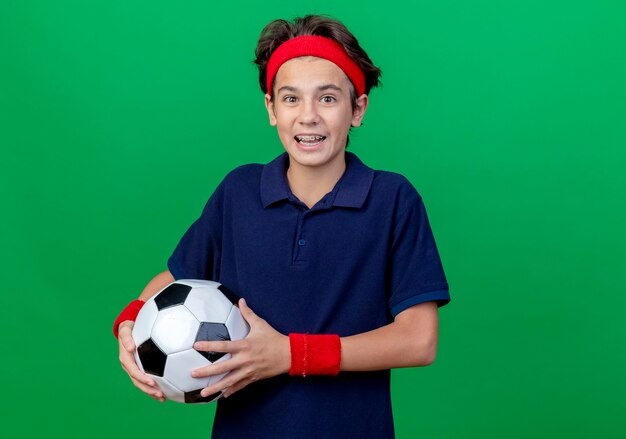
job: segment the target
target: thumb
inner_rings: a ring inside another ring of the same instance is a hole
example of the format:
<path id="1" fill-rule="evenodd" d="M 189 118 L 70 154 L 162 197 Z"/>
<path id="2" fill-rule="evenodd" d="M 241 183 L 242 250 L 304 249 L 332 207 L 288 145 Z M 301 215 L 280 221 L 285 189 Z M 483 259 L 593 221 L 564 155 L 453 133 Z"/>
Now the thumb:
<path id="1" fill-rule="evenodd" d="M 135 345 L 134 340 L 131 334 L 132 333 L 132 329 L 126 326 L 120 328 L 119 333 L 119 337 L 122 344 L 127 351 L 131 353 L 135 351 Z"/>
<path id="2" fill-rule="evenodd" d="M 245 300 L 246 299 L 241 298 L 239 301 L 239 307 L 241 314 L 246 321 L 250 324 L 260 319 L 252 310 L 247 304 Z"/>

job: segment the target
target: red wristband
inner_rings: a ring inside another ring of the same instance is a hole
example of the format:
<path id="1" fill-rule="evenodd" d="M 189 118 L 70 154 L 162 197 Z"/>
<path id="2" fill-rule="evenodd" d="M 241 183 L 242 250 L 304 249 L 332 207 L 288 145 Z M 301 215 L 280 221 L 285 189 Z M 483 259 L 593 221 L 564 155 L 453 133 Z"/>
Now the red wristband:
<path id="1" fill-rule="evenodd" d="M 116 338 L 118 338 L 118 327 L 120 323 L 124 321 L 129 320 L 135 321 L 138 314 L 140 310 L 143 306 L 145 302 L 141 300 L 134 300 L 129 303 L 119 315 L 115 321 L 113 327 L 113 332 Z"/>
<path id="2" fill-rule="evenodd" d="M 291 366 L 289 374 L 293 376 L 299 375 L 304 377 L 308 375 L 336 375 L 339 373 L 341 357 L 341 345 L 339 335 L 318 335 L 289 333 L 291 352 Z"/>

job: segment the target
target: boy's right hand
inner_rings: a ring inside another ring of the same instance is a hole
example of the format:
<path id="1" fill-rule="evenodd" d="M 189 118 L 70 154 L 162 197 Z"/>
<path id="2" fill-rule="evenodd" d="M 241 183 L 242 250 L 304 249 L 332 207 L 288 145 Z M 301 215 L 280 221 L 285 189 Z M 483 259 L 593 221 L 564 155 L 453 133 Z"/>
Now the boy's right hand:
<path id="1" fill-rule="evenodd" d="M 119 357 L 122 367 L 129 376 L 135 386 L 156 400 L 164 402 L 165 398 L 162 391 L 159 388 L 154 380 L 153 380 L 140 370 L 134 358 L 135 344 L 131 334 L 134 323 L 133 321 L 128 320 L 121 323 L 118 328 Z"/>

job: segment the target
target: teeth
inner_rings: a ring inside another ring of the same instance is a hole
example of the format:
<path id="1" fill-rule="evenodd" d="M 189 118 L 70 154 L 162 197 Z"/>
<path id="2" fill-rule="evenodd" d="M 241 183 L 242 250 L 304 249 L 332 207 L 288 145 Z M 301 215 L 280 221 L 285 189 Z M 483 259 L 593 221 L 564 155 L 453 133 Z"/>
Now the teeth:
<path id="1" fill-rule="evenodd" d="M 296 139 L 299 141 L 305 141 L 307 142 L 320 141 L 322 140 L 326 137 L 320 136 L 296 136 Z"/>

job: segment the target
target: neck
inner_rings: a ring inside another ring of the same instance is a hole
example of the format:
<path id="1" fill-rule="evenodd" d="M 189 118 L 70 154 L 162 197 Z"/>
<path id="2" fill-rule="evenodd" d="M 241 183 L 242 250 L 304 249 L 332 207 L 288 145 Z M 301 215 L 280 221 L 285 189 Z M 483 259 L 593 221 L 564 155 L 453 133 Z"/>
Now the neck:
<path id="1" fill-rule="evenodd" d="M 290 165 L 287 171 L 287 177 L 290 188 L 293 194 L 309 208 L 313 207 L 319 200 L 332 190 L 345 171 L 346 167 L 345 159 L 342 159 L 323 167 L 312 167 L 299 165 L 294 161 L 290 161 Z"/>

